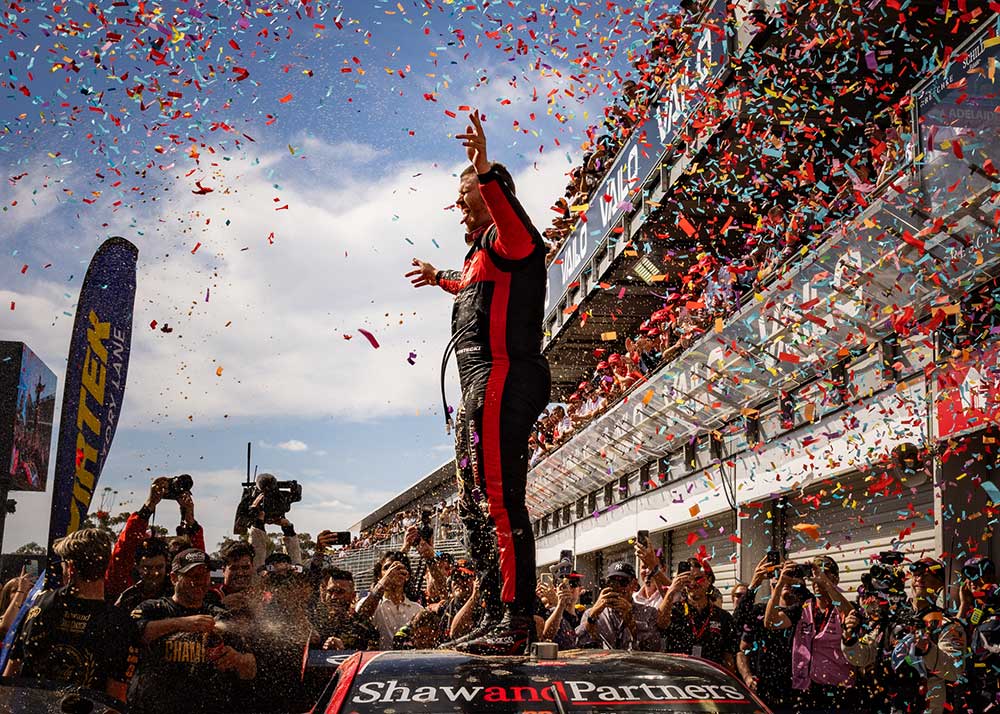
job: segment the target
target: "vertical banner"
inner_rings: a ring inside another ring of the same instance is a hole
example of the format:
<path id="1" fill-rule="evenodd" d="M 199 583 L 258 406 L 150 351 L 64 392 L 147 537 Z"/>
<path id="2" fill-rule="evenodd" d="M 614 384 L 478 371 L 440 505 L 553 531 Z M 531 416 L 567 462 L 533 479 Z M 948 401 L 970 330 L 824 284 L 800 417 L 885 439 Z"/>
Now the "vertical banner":
<path id="1" fill-rule="evenodd" d="M 50 573 L 53 563 L 51 547 L 55 540 L 79 529 L 86 516 L 115 433 L 124 394 L 130 350 L 136 281 L 137 248 L 124 238 L 114 237 L 104 241 L 92 259 L 82 285 L 70 340 L 54 472 L 48 548 Z M 0 659 L 0 673 L 5 668 L 13 641 L 22 619 L 45 585 L 47 572 L 42 572 L 4 639 Z"/>
<path id="2" fill-rule="evenodd" d="M 81 289 L 69 349 L 54 471 L 54 482 L 48 542 L 49 552 L 55 540 L 79 529 L 86 516 L 113 439 L 120 414 L 125 389 L 131 339 L 136 281 L 137 248 L 124 238 L 113 237 L 103 243 L 91 261 Z"/>

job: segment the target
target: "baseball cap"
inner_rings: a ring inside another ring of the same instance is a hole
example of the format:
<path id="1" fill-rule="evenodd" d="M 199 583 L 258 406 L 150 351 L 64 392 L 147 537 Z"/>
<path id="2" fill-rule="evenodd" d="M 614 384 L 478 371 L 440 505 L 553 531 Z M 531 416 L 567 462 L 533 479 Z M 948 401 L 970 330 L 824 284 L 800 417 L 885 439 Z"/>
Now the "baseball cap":
<path id="1" fill-rule="evenodd" d="M 616 353 L 610 355 L 609 360 L 608 360 L 610 364 L 617 364 L 621 362 L 622 358 L 620 354 Z"/>
<path id="2" fill-rule="evenodd" d="M 609 566 L 606 576 L 607 578 L 618 577 L 626 577 L 630 579 L 636 578 L 635 568 L 629 562 L 616 562 Z"/>
<path id="3" fill-rule="evenodd" d="M 188 572 L 194 568 L 200 566 L 211 568 L 211 562 L 207 554 L 203 550 L 192 548 L 180 552 L 174 558 L 172 562 L 171 572 L 176 573 L 184 573 Z"/>

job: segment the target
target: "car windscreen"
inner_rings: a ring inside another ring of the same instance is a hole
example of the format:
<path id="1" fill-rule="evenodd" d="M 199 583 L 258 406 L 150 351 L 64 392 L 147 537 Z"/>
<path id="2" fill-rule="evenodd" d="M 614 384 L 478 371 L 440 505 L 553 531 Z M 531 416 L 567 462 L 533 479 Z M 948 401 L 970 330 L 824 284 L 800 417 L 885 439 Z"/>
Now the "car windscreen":
<path id="1" fill-rule="evenodd" d="M 736 679 L 698 660 L 650 660 L 645 664 L 633 662 L 581 663 L 529 663 L 501 666 L 479 663 L 464 663 L 453 669 L 421 667 L 410 674 L 397 667 L 380 667 L 376 659 L 357 674 L 340 711 L 362 714 L 397 714 L 401 712 L 431 714 L 446 712 L 486 714 L 542 712 L 588 714 L 627 712 L 639 714 L 695 712 L 748 713 L 764 711 Z"/>

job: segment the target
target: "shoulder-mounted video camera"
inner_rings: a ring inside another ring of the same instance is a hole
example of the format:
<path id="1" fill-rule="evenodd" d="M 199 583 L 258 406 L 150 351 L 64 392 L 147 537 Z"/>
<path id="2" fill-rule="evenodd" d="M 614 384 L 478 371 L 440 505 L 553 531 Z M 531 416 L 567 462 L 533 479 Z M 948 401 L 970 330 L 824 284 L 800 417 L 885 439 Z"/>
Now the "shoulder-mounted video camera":
<path id="1" fill-rule="evenodd" d="M 234 534 L 243 535 L 247 533 L 250 526 L 262 516 L 265 523 L 274 523 L 285 517 L 294 503 L 302 500 L 302 487 L 296 480 L 280 481 L 273 475 L 268 473 L 260 473 L 254 483 L 244 483 L 242 496 L 237 509 L 234 525 Z"/>

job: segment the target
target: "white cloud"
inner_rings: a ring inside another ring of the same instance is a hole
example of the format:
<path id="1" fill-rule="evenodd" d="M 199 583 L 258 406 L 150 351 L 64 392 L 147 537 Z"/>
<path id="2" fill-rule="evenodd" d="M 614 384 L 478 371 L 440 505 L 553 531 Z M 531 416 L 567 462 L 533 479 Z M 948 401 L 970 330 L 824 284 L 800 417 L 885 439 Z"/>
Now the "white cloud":
<path id="1" fill-rule="evenodd" d="M 304 452 L 308 450 L 308 445 L 299 440 L 292 439 L 287 441 L 282 442 L 275 445 L 275 448 L 292 452 Z"/>
<path id="2" fill-rule="evenodd" d="M 303 179 L 294 156 L 275 154 L 226 162 L 200 184 L 216 189 L 208 195 L 192 195 L 195 177 L 181 178 L 160 213 L 143 222 L 130 371 L 121 428 L 156 428 L 190 422 L 202 424 L 239 416 L 370 419 L 439 410 L 439 359 L 450 332 L 450 296 L 434 288 L 415 290 L 403 276 L 415 256 L 441 267 L 459 267 L 465 250 L 457 212 L 444 210 L 452 203 L 462 162 L 447 167 L 402 162 L 376 170 L 339 170 L 326 185 Z M 5 306 L 15 299 L 17 311 L 0 310 L 0 331 L 23 336 L 58 372 L 64 359 L 73 306 L 62 285 L 35 279 L 27 292 L 1 292 Z M 519 195 L 541 230 L 550 219 L 549 205 L 561 191 L 568 166 L 564 156 L 549 155 L 516 176 Z M 99 233 L 136 234 L 129 215 Z M 381 345 L 375 350 L 358 328 L 371 332 Z M 448 394 L 458 391 L 451 371 Z M 411 352 L 418 354 L 414 366 L 406 360 Z M 41 330 L 55 318 L 56 329 Z"/>

